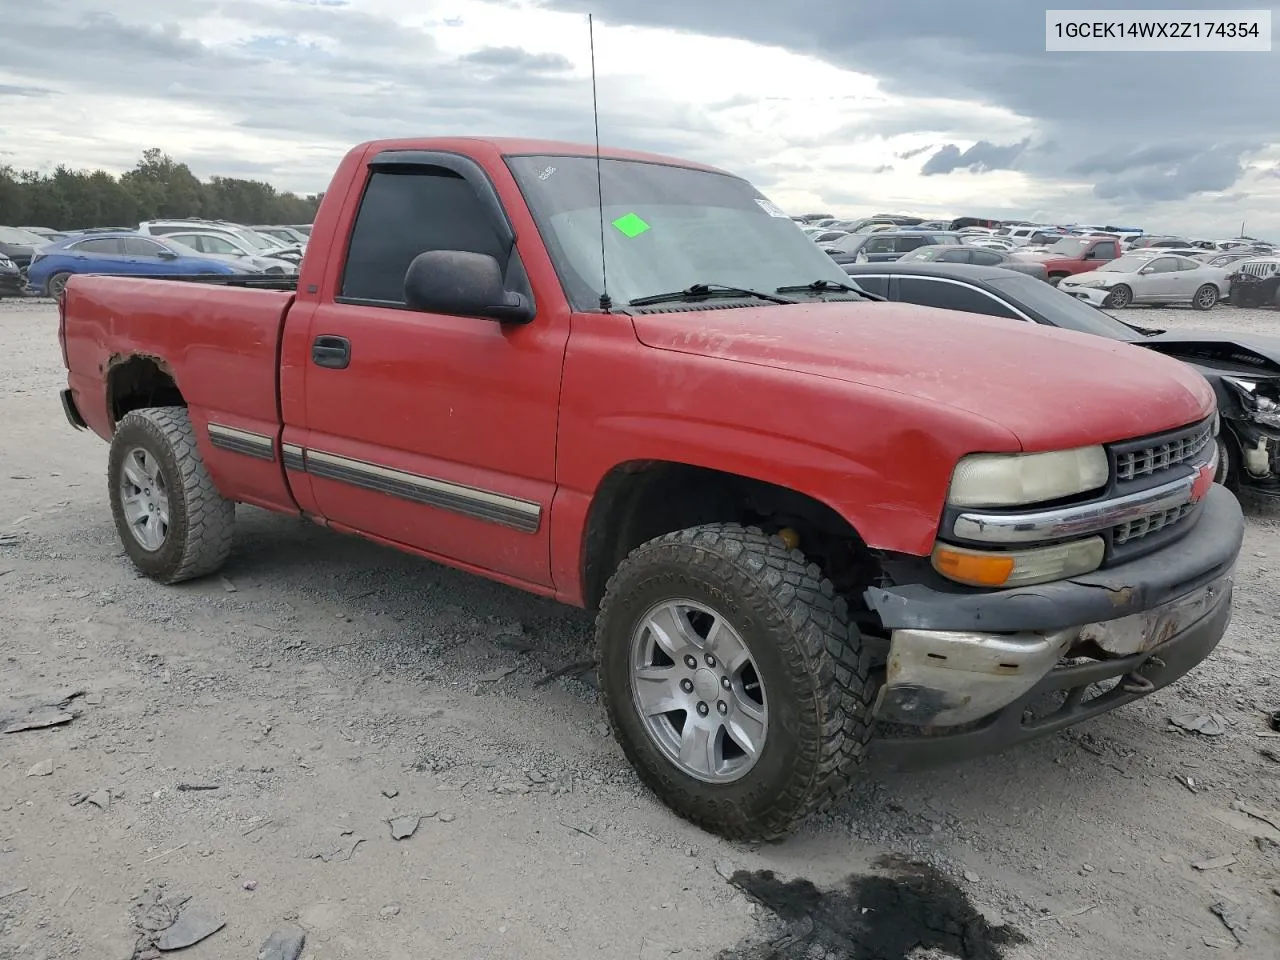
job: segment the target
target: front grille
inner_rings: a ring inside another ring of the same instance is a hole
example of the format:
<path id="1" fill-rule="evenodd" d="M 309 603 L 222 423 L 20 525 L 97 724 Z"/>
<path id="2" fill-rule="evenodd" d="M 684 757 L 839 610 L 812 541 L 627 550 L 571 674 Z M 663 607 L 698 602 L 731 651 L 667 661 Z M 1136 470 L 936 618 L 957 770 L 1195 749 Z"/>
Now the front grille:
<path id="1" fill-rule="evenodd" d="M 1158 443 L 1124 451 L 1117 454 L 1117 479 L 1122 482 L 1148 477 L 1177 465 L 1191 461 L 1198 457 L 1212 440 L 1212 423 L 1203 422 Z"/>
<path id="2" fill-rule="evenodd" d="M 1191 503 L 1180 506 L 1121 524 L 1113 529 L 1113 544 L 1119 546 L 1157 532 L 1174 524 L 1188 515 L 1193 508 Z"/>
<path id="3" fill-rule="evenodd" d="M 1112 450 L 1116 465 L 1116 477 L 1112 489 L 1117 496 L 1150 488 L 1186 475 L 1186 470 L 1207 461 L 1210 446 L 1215 443 L 1212 418 L 1158 435 L 1112 444 Z M 1147 552 L 1180 536 L 1178 530 L 1187 531 L 1196 511 L 1196 504 L 1184 504 L 1177 507 L 1150 513 L 1111 528 L 1108 563 L 1122 562 Z"/>
<path id="4" fill-rule="evenodd" d="M 1245 273 L 1262 278 L 1269 277 L 1277 272 L 1277 264 L 1269 262 L 1259 262 L 1255 263 L 1245 263 L 1239 266 L 1239 271 Z"/>

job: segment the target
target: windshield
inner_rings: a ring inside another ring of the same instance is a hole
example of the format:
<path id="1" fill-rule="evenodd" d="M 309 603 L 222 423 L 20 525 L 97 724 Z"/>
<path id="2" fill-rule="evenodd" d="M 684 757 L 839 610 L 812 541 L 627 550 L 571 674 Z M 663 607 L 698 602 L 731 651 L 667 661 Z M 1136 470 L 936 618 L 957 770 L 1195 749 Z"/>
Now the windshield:
<path id="1" fill-rule="evenodd" d="M 1048 248 L 1051 252 L 1073 257 L 1082 254 L 1090 241 L 1077 238 L 1062 238 L 1051 244 Z"/>
<path id="2" fill-rule="evenodd" d="M 1002 278 L 987 281 L 991 285 L 1031 311 L 1040 315 L 1053 326 L 1130 342 L 1140 341 L 1141 337 L 1135 329 L 1041 280 L 1028 275 Z"/>
<path id="3" fill-rule="evenodd" d="M 725 174 L 642 161 L 604 159 L 600 161 L 603 199 L 604 253 L 609 297 L 619 307 L 636 298 L 685 289 L 696 283 L 719 284 L 764 291 L 821 280 L 844 284 L 849 279 L 838 265 L 799 230 L 789 218 L 742 179 Z M 505 158 L 531 210 L 571 303 L 577 311 L 598 310 L 601 291 L 601 219 L 595 157 L 514 156 Z"/>
<path id="4" fill-rule="evenodd" d="M 1152 257 L 1123 256 L 1099 267 L 1097 272 L 1136 273 L 1144 266 L 1152 261 Z"/>

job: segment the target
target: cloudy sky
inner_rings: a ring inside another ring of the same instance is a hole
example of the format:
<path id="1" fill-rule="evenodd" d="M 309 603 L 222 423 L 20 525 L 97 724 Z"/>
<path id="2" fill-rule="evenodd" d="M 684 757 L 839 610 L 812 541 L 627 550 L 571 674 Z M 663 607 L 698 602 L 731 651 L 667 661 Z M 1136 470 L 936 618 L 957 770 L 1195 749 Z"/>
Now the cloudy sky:
<path id="1" fill-rule="evenodd" d="M 251 176 L 303 193 L 323 189 L 342 150 L 364 138 L 457 133 L 537 136 L 589 142 L 592 132 L 586 12 L 595 14 L 602 140 L 692 158 L 744 174 L 792 213 L 821 209 L 847 215 L 891 211 L 1109 223 L 1216 236 L 1233 235 L 1245 219 L 1248 234 L 1280 236 L 1280 42 L 1271 53 L 1046 54 L 1043 8 L 1070 5 L 1022 0 L 493 0 L 6 0 L 0 30 L 0 164 L 48 169 L 57 163 L 122 171 L 154 144 L 201 175 Z M 1222 6 L 1211 0 L 1125 0 L 1125 9 Z M 1264 0 L 1231 0 L 1232 8 L 1267 8 Z"/>

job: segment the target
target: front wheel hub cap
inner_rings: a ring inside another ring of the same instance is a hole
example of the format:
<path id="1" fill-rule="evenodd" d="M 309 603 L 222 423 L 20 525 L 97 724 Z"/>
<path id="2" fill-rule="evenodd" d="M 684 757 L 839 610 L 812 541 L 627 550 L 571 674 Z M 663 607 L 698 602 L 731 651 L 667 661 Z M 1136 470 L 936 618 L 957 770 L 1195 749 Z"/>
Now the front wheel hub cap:
<path id="1" fill-rule="evenodd" d="M 677 599 L 656 604 L 640 618 L 631 638 L 629 656 L 633 705 L 650 739 L 669 761 L 690 777 L 708 783 L 729 783 L 744 777 L 758 762 L 768 735 L 768 699 L 756 663 L 743 638 L 721 613 L 693 600 Z"/>

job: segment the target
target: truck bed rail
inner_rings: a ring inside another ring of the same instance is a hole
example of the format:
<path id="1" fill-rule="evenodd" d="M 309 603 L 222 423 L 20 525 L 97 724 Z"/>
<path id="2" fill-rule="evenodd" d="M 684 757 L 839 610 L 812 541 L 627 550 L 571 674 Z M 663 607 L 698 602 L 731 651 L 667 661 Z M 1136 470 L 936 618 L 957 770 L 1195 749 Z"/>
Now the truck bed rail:
<path id="1" fill-rule="evenodd" d="M 287 291 L 297 291 L 298 275 L 229 275 L 207 274 L 129 274 L 124 276 L 130 279 L 139 279 L 180 281 L 238 287 Z M 79 274 L 85 276 L 94 274 Z"/>

